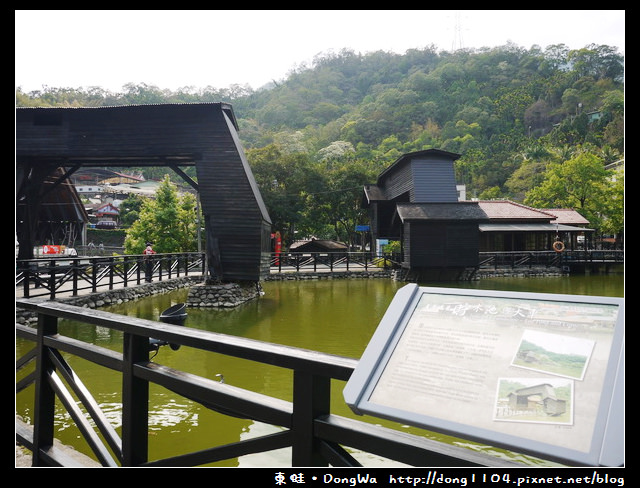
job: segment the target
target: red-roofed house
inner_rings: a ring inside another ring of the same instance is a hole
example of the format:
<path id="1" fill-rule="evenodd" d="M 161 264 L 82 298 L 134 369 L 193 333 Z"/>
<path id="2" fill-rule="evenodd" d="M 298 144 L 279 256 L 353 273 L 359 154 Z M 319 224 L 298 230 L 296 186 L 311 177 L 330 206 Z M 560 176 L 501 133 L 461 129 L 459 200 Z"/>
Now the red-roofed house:
<path id="1" fill-rule="evenodd" d="M 479 224 L 480 236 L 480 251 L 542 251 L 551 250 L 553 243 L 557 240 L 562 240 L 568 249 L 576 249 L 584 234 L 594 231 L 585 227 L 589 222 L 573 209 L 537 209 L 507 200 L 478 201 L 479 206 L 489 218 L 489 222 Z"/>
<path id="2" fill-rule="evenodd" d="M 556 218 L 553 222 L 561 224 L 570 225 L 582 226 L 589 225 L 589 221 L 576 211 L 572 209 L 544 209 L 544 212 L 549 213 L 556 216 Z"/>
<path id="3" fill-rule="evenodd" d="M 111 203 L 107 203 L 95 209 L 95 215 L 98 219 L 98 228 L 115 228 L 118 223 L 119 213 L 119 209 Z M 113 224 L 109 223 L 113 222 Z"/>

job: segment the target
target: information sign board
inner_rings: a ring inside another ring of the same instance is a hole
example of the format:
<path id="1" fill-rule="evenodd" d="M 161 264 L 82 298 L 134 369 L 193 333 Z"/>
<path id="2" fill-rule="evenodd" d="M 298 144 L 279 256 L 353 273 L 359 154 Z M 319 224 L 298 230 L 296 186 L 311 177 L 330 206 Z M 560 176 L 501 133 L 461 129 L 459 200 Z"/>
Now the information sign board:
<path id="1" fill-rule="evenodd" d="M 622 298 L 423 287 L 411 283 L 400 289 L 391 303 L 343 392 L 347 404 L 358 414 L 368 414 L 569 464 L 615 466 L 624 465 L 624 302 Z"/>

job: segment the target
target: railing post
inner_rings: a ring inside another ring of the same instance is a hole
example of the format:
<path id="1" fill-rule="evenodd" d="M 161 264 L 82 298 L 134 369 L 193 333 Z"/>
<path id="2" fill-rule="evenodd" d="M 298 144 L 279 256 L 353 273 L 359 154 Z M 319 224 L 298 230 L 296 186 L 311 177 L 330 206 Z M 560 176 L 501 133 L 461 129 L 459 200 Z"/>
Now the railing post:
<path id="1" fill-rule="evenodd" d="M 149 385 L 147 380 L 136 378 L 134 374 L 135 363 L 148 361 L 149 355 L 149 341 L 147 337 L 125 333 L 123 339 L 123 376 L 122 399 L 122 444 L 123 466 L 137 466 L 148 461 L 148 417 Z"/>
<path id="2" fill-rule="evenodd" d="M 44 336 L 57 334 L 57 318 L 39 313 L 38 318 L 36 378 L 35 383 L 34 416 L 33 458 L 32 466 L 44 466 L 40 457 L 40 451 L 53 445 L 54 441 L 55 392 L 49 381 L 49 375 L 54 367 L 44 343 Z"/>
<path id="3" fill-rule="evenodd" d="M 72 296 L 75 296 L 74 297 L 78 295 L 78 276 L 79 272 L 80 262 L 77 258 L 72 261 L 72 288 L 73 286 L 72 292 Z"/>
<path id="4" fill-rule="evenodd" d="M 319 376 L 296 370 L 294 373 L 292 430 L 293 434 L 292 447 L 292 466 L 328 466 L 327 462 L 320 453 L 320 441 L 314 435 L 314 420 L 320 416 L 330 414 L 330 378 Z"/>
<path id="5" fill-rule="evenodd" d="M 128 278 L 129 262 L 129 258 L 128 256 L 124 256 L 122 261 L 123 275 L 123 285 L 126 289 L 128 286 Z"/>
<path id="6" fill-rule="evenodd" d="M 23 271 L 24 275 L 23 288 L 23 295 L 26 299 L 30 297 L 30 287 L 31 273 L 32 275 L 31 268 L 32 264 L 24 260 L 23 264 L 24 266 Z"/>
<path id="7" fill-rule="evenodd" d="M 56 261 L 52 259 L 49 263 L 49 281 L 50 299 L 53 300 L 56 298 L 56 285 L 55 281 L 56 267 Z"/>
<path id="8" fill-rule="evenodd" d="M 97 283 L 98 271 L 97 266 L 98 268 L 98 262 L 97 258 L 93 258 L 92 260 L 91 258 L 92 268 L 92 292 L 96 293 L 97 289 Z"/>
<path id="9" fill-rule="evenodd" d="M 138 256 L 137 259 L 136 279 L 136 284 L 139 285 L 141 281 L 141 275 L 143 263 L 142 257 Z"/>
<path id="10" fill-rule="evenodd" d="M 107 264 L 109 271 L 109 290 L 113 290 L 114 288 L 114 274 L 115 258 L 111 257 L 110 257 Z"/>

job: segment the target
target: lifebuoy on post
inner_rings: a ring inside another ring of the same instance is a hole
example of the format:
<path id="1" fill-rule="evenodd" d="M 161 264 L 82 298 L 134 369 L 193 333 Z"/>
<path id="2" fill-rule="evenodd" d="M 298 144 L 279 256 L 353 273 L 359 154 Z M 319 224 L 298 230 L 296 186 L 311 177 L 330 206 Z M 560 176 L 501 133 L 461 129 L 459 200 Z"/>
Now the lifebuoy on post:
<path id="1" fill-rule="evenodd" d="M 564 251 L 565 247 L 564 243 L 561 241 L 555 241 L 552 246 L 554 251 L 558 253 L 560 253 Z"/>

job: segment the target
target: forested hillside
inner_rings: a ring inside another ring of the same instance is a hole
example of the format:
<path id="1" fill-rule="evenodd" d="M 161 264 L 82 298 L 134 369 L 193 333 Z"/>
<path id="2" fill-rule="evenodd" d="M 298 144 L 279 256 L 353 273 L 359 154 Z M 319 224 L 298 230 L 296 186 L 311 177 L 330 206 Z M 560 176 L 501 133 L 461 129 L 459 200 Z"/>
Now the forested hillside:
<path id="1" fill-rule="evenodd" d="M 621 200 L 617 209 L 604 209 L 602 202 L 548 193 L 557 191 L 541 189 L 557 165 L 580 158 L 601 168 L 624 158 L 624 60 L 615 47 L 594 45 L 571 51 L 563 45 L 525 49 L 512 44 L 479 50 L 438 51 L 433 47 L 409 50 L 403 56 L 381 51 L 364 55 L 347 50 L 319 55 L 310 66 L 298 66 L 283 80 L 276 80 L 269 86 L 258 89 L 238 85 L 226 88 L 188 87 L 174 92 L 150 85 L 125 85 L 122 92 L 112 93 L 98 87 L 48 88 L 33 93 L 16 92 L 17 106 L 91 106 L 158 103 L 231 102 L 238 120 L 242 141 L 277 230 L 281 230 L 291 240 L 297 234 L 351 240 L 354 223 L 361 223 L 364 217 L 358 205 L 363 184 L 374 182 L 377 174 L 404 153 L 435 147 L 463 155 L 456 163 L 457 182 L 466 184 L 468 198 L 506 198 L 539 206 L 573 206 L 601 230 L 612 233 L 622 231 Z M 622 178 L 617 188 L 602 190 L 622 193 Z"/>

